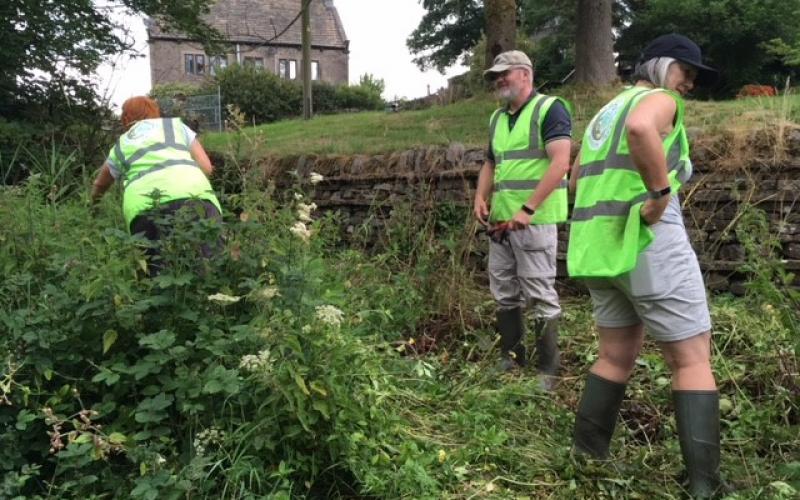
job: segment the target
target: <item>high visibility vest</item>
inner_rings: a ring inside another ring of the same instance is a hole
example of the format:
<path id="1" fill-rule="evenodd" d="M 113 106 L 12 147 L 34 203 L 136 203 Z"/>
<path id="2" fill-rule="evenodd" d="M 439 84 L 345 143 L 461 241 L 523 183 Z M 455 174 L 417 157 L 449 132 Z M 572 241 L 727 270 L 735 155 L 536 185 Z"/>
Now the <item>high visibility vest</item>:
<path id="1" fill-rule="evenodd" d="M 123 134 L 109 153 L 109 157 L 120 172 L 119 180 L 123 186 L 123 212 L 128 228 L 136 216 L 161 204 L 176 200 L 193 198 L 210 201 L 221 211 L 221 207 L 206 176 L 191 156 L 189 139 L 184 132 L 184 127 L 179 118 L 159 118 L 140 121 Z"/>
<path id="2" fill-rule="evenodd" d="M 575 200 L 571 221 L 567 263 L 570 277 L 613 277 L 630 271 L 636 266 L 638 255 L 653 241 L 654 233 L 640 217 L 640 210 L 647 197 L 647 188 L 630 155 L 625 121 L 629 114 L 645 96 L 664 91 L 675 99 L 677 106 L 674 128 L 663 140 L 663 149 L 667 164 L 670 185 L 675 195 L 691 175 L 692 169 L 689 153 L 689 145 L 684 126 L 684 102 L 678 94 L 668 90 L 632 87 L 625 90 L 603 107 L 590 123 L 585 132 L 580 152 L 580 167 Z"/>
<path id="3" fill-rule="evenodd" d="M 561 98 L 538 94 L 521 109 L 514 127 L 509 131 L 509 114 L 501 108 L 495 111 L 490 120 L 490 131 L 491 145 L 495 158 L 494 181 L 490 215 L 490 221 L 508 221 L 517 213 L 530 197 L 548 169 L 550 164 L 541 135 L 541 128 L 548 111 L 556 100 L 562 101 L 569 110 L 569 104 Z M 561 183 L 537 208 L 531 219 L 531 224 L 552 224 L 567 221 L 567 181 L 565 176 Z"/>

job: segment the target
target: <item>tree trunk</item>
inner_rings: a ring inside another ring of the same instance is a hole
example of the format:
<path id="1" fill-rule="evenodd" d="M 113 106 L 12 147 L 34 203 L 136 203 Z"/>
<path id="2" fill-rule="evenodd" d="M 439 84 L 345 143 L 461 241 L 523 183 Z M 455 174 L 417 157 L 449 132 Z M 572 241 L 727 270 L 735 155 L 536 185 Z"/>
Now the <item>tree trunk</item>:
<path id="1" fill-rule="evenodd" d="M 516 45 L 516 0 L 485 0 L 486 38 L 485 69 L 491 67 L 494 57 L 503 52 L 515 49 Z"/>
<path id="2" fill-rule="evenodd" d="M 612 0 L 579 0 L 577 15 L 576 51 L 575 58 L 576 63 L 575 72 L 576 82 L 599 86 L 606 85 L 612 82 L 616 78 L 614 63 L 612 25 Z"/>

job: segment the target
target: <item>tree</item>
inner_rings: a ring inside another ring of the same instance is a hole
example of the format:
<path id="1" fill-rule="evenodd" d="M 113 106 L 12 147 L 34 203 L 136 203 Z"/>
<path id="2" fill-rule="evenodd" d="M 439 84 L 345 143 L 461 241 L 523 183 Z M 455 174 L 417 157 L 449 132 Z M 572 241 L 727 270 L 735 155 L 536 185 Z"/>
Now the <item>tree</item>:
<path id="1" fill-rule="evenodd" d="M 407 46 L 415 56 L 414 61 L 420 69 L 435 68 L 441 72 L 461 58 L 478 43 L 485 26 L 485 20 L 482 0 L 422 0 L 422 5 L 427 10 L 420 23 L 407 40 Z"/>
<path id="2" fill-rule="evenodd" d="M 90 75 L 105 57 L 130 50 L 130 44 L 110 17 L 114 9 L 126 9 L 132 13 L 139 13 L 157 17 L 169 27 L 186 33 L 194 38 L 205 41 L 212 48 L 219 35 L 200 18 L 207 12 L 211 0 L 110 0 L 101 5 L 95 0 L 4 0 L 0 5 L 0 44 L 3 48 L 4 61 L 0 68 L 0 110 L 4 116 L 12 115 L 31 101 L 42 102 L 55 86 L 59 93 L 67 96 L 83 94 L 91 87 Z"/>
<path id="3" fill-rule="evenodd" d="M 517 6 L 515 0 L 486 0 L 485 4 L 486 36 L 485 68 L 490 67 L 494 58 L 499 54 L 506 51 L 515 49 L 517 28 L 516 23 L 516 14 Z"/>
<path id="4" fill-rule="evenodd" d="M 577 8 L 577 27 L 575 41 L 575 80 L 579 83 L 584 83 L 594 85 L 605 85 L 611 82 L 616 76 L 613 51 L 612 12 L 612 0 L 579 0 Z"/>
<path id="5" fill-rule="evenodd" d="M 774 0 L 764 0 L 757 2 L 750 0 L 638 0 L 631 3 L 631 10 L 628 14 L 632 22 L 622 29 L 617 45 L 621 60 L 632 64 L 646 44 L 658 35 L 673 32 L 684 34 L 699 44 L 709 64 L 720 71 L 721 81 L 713 92 L 718 96 L 729 96 L 735 94 L 745 84 L 768 84 L 780 86 L 792 72 L 790 61 L 775 52 L 774 48 L 779 46 L 774 40 L 780 40 L 789 47 L 800 43 L 800 12 L 796 1 Z"/>

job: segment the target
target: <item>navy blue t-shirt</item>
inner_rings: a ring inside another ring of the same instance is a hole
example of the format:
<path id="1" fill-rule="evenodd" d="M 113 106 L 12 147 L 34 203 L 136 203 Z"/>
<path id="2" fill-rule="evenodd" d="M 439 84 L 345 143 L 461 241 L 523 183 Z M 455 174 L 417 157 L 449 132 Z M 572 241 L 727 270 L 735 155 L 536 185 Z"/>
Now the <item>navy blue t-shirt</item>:
<path id="1" fill-rule="evenodd" d="M 550 141 L 559 138 L 571 138 L 571 119 L 569 114 L 564 105 L 560 100 L 556 100 L 550 107 L 544 120 L 542 126 L 542 137 L 545 144 Z M 536 96 L 535 90 L 521 108 L 515 113 L 509 115 L 509 130 L 513 129 L 521 110 Z M 487 160 L 494 162 L 495 160 L 492 146 L 490 141 L 487 152 Z"/>

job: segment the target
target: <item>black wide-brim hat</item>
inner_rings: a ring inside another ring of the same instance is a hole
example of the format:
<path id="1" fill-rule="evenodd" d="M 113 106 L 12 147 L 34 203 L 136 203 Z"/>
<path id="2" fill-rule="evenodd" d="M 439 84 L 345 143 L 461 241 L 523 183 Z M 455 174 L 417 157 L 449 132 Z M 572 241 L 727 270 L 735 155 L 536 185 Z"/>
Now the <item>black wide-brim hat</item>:
<path id="1" fill-rule="evenodd" d="M 688 38 L 679 34 L 672 33 L 660 36 L 653 40 L 644 50 L 641 55 L 639 62 L 641 63 L 657 57 L 670 57 L 684 63 L 690 65 L 696 69 L 698 73 L 694 83 L 698 86 L 709 86 L 715 84 L 718 78 L 718 71 L 702 63 L 702 54 L 698 45 Z"/>

